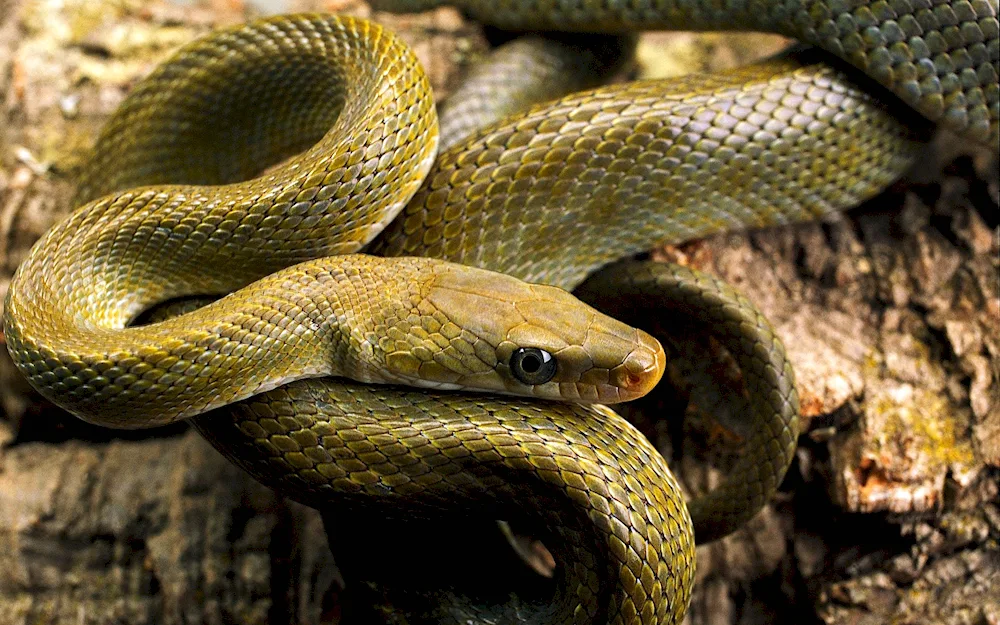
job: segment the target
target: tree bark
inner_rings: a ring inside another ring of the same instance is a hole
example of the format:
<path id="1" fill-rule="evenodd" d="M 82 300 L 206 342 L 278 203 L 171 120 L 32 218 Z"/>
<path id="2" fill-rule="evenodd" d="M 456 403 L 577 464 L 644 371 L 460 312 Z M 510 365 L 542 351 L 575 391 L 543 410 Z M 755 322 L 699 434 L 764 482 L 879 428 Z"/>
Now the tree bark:
<path id="1" fill-rule="evenodd" d="M 795 367 L 805 423 L 796 461 L 772 510 L 756 519 L 760 526 L 700 549 L 700 580 L 691 614 L 691 623 L 980 623 L 1000 623 L 1000 505 L 1000 392 L 1000 257 L 997 154 L 986 149 L 969 152 L 959 139 L 941 135 L 910 175 L 891 189 L 835 221 L 746 234 L 730 234 L 657 253 L 672 260 L 683 259 L 738 286 L 774 323 Z"/>
<path id="2" fill-rule="evenodd" d="M 654 257 L 690 264 L 728 279 L 760 307 L 777 327 L 795 366 L 805 419 L 797 460 L 776 500 L 743 530 L 698 550 L 699 574 L 689 624 L 770 623 L 1000 623 L 1000 283 L 1000 219 L 997 154 L 942 135 L 912 174 L 882 195 L 834 221 L 746 234 L 731 234 L 654 252 Z M 123 435 L 82 424 L 41 401 L 26 386 L 0 349 L 0 625 L 30 623 L 337 623 L 341 583 L 317 512 L 281 498 L 231 466 L 187 426 Z M 0 0 L 0 298 L 27 248 L 67 209 L 74 163 L 131 84 L 174 48 L 215 26 L 244 20 L 258 9 L 371 11 L 358 0 L 150 2 Z M 451 10 L 410 17 L 374 16 L 413 44 L 439 94 L 484 46 L 477 29 Z M 702 68 L 743 61 L 746 47 L 775 46 L 772 39 L 656 35 L 645 40 L 639 56 L 650 71 L 673 72 L 677 67 L 648 67 L 665 44 L 680 55 L 680 66 Z M 676 452 L 666 423 L 643 423 L 693 492 L 712 485 L 722 474 Z"/>

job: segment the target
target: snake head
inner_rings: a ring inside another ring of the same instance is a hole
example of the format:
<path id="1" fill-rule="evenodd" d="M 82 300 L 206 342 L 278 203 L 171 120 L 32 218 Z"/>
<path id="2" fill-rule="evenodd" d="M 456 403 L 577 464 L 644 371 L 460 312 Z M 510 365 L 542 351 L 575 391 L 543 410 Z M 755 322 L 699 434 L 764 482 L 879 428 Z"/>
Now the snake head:
<path id="1" fill-rule="evenodd" d="M 665 368 L 665 353 L 656 338 L 603 314 L 559 288 L 527 283 L 502 274 L 448 263 L 438 263 L 415 305 L 418 315 L 407 315 L 406 340 L 394 340 L 383 349 L 384 364 L 390 375 L 407 384 L 431 388 L 477 390 L 586 403 L 614 403 L 638 398 L 656 386 Z"/>

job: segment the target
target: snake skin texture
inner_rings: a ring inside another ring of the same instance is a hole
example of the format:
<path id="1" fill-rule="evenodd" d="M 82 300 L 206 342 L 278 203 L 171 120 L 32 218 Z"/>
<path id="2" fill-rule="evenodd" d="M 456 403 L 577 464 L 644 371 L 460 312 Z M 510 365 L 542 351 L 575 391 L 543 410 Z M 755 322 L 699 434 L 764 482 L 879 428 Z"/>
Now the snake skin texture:
<path id="1" fill-rule="evenodd" d="M 850 2 L 830 2 L 826 0 L 738 0 L 722 3 L 711 0 L 651 0 L 647 2 L 625 2 L 618 0 L 596 0 L 592 2 L 553 2 L 546 0 L 375 0 L 375 7 L 396 11 L 418 11 L 444 4 L 455 6 L 479 22 L 513 30 L 542 30 L 588 32 L 630 32 L 636 30 L 751 30 L 781 34 L 829 51 L 871 76 L 924 116 L 972 139 L 995 145 L 1000 135 L 1000 33 L 997 3 L 990 0 L 854 0 Z"/>
<path id="2" fill-rule="evenodd" d="M 598 267 L 664 243 L 676 243 L 730 229 L 779 225 L 817 218 L 855 205 L 879 192 L 904 173 L 924 144 L 920 123 L 890 114 L 882 103 L 834 68 L 818 62 L 816 50 L 724 73 L 613 85 L 542 104 L 474 133 L 440 154 L 426 182 L 403 211 L 370 246 L 371 252 L 387 256 L 428 256 L 499 271 L 526 280 L 572 289 Z"/>
<path id="3" fill-rule="evenodd" d="M 580 10 L 547 14 L 527 1 L 493 3 L 517 19 L 522 10 L 548 22 L 502 23 L 506 27 L 665 27 L 686 16 L 684 27 L 772 29 L 822 46 L 868 73 L 868 78 L 814 50 L 723 74 L 598 88 L 528 108 L 456 140 L 432 165 L 438 126 L 426 81 L 411 53 L 381 28 L 362 20 L 312 15 L 279 17 L 212 35 L 187 47 L 135 89 L 107 126 L 83 175 L 78 200 L 86 204 L 44 238 L 18 270 L 5 306 L 5 332 L 12 355 L 37 389 L 85 417 L 118 425 L 147 425 L 207 410 L 242 396 L 250 399 L 194 418 L 197 426 L 220 450 L 255 476 L 310 505 L 403 518 L 454 514 L 479 526 L 498 518 L 536 526 L 558 562 L 550 595 L 503 602 L 451 589 L 393 597 L 410 622 L 678 623 L 686 610 L 693 582 L 694 542 L 724 535 L 763 506 L 787 468 L 798 426 L 792 373 L 770 326 L 741 298 L 710 278 L 675 268 L 625 267 L 631 277 L 609 289 L 635 313 L 659 302 L 664 288 L 684 317 L 707 319 L 741 367 L 752 410 L 747 458 L 719 493 L 685 504 L 663 460 L 629 424 L 602 406 L 368 387 L 340 379 L 294 380 L 302 370 L 247 380 L 244 389 L 218 402 L 177 400 L 181 413 L 151 417 L 105 408 L 87 392 L 155 391 L 168 398 L 185 393 L 177 381 L 206 385 L 198 372 L 240 366 L 245 355 L 276 362 L 309 335 L 283 322 L 290 318 L 316 331 L 309 304 L 290 293 L 312 265 L 356 261 L 367 278 L 380 266 L 454 267 L 429 260 L 310 260 L 358 252 L 438 258 L 512 276 L 481 290 L 456 281 L 447 318 L 424 322 L 415 299 L 413 319 L 393 315 L 384 335 L 351 336 L 352 349 L 412 352 L 417 345 L 429 349 L 430 377 L 399 378 L 423 367 L 406 358 L 394 376 L 371 376 L 366 363 L 353 366 L 359 378 L 464 388 L 459 343 L 472 309 L 510 311 L 481 297 L 484 291 L 521 291 L 522 280 L 571 289 L 601 265 L 657 245 L 735 228 L 767 226 L 817 218 L 870 197 L 905 171 L 923 144 L 929 125 L 894 98 L 901 97 L 929 118 L 980 139 L 996 135 L 997 25 L 995 5 L 957 1 L 895 7 L 883 2 L 793 4 L 781 1 L 725 7 L 696 2 L 652 3 L 639 12 L 609 1 L 595 20 Z M 643 393 L 662 369 L 662 352 L 650 337 L 562 296 L 543 304 L 529 331 L 510 323 L 492 344 L 496 375 L 530 335 L 569 352 L 556 369 L 598 364 L 590 382 Z M 247 310 L 244 290 L 176 319 L 120 331 L 146 308 L 174 297 L 226 294 L 265 276 L 277 286 Z M 589 331 L 596 318 L 620 344 L 602 368 L 573 324 Z M 419 281 L 402 272 L 367 289 L 392 297 Z M 214 310 L 231 315 L 218 335 L 184 325 Z M 93 342 L 113 332 L 139 338 L 133 352 Z M 82 312 L 85 333 L 46 343 Z M 604 399 L 581 390 L 578 380 L 558 387 L 576 401 Z M 305 150 L 286 163 L 244 183 L 258 169 Z M 532 395 L 531 389 L 493 383 L 487 389 Z M 485 3 L 463 7 L 488 19 Z M 399 334 L 401 320 L 420 331 Z M 138 395 L 122 403 L 143 410 Z M 647 355 L 629 366 L 635 348 Z"/>
<path id="4" fill-rule="evenodd" d="M 92 421 L 120 427 L 153 425 L 212 408 L 216 393 L 236 397 L 258 385 L 262 391 L 285 375 L 294 380 L 315 365 L 274 348 L 300 337 L 294 322 L 302 312 L 295 301 L 270 305 L 282 279 L 250 307 L 264 310 L 265 317 L 239 313 L 207 331 L 197 325 L 181 337 L 175 328 L 121 330 L 139 311 L 174 297 L 226 293 L 300 260 L 354 252 L 397 213 L 423 178 L 433 158 L 437 123 L 426 79 L 409 50 L 375 25 L 355 20 L 303 19 L 276 21 L 257 28 L 233 30 L 193 44 L 141 84 L 101 133 L 90 169 L 82 175 L 80 198 L 102 195 L 48 232 L 19 267 L 5 303 L 5 336 L 14 361 L 36 389 L 52 401 Z M 302 143 L 288 131 L 324 138 L 277 173 L 241 185 L 244 194 L 233 196 L 231 187 L 162 185 L 105 195 L 110 190 L 173 181 L 218 185 L 245 173 L 244 155 L 276 158 Z M 259 365 L 280 367 L 257 382 L 251 372 L 219 380 L 211 370 L 241 368 L 237 361 L 258 352 Z M 244 102 L 259 103 L 246 107 L 246 124 L 257 132 L 227 129 L 205 114 L 215 108 L 234 123 Z M 303 87 L 301 103 L 293 97 L 280 106 L 276 82 L 282 76 Z M 263 112 L 284 106 L 285 120 L 270 123 Z M 51 250 L 72 248 L 90 252 L 61 257 Z M 83 298 L 73 285 L 89 282 L 91 292 Z M 272 97 L 250 98 L 250 89 L 260 88 Z M 166 403 L 166 411 L 157 412 L 148 400 Z M 214 265 L 231 269 L 223 274 L 205 271 Z M 400 166 L 377 171 L 379 164 L 395 161 Z M 235 381 L 242 390 L 226 391 L 226 381 Z M 116 327 L 125 347 L 113 344 Z M 301 106 L 310 111 L 304 116 L 290 114 Z M 385 123 L 398 114 L 401 124 Z"/>
<path id="5" fill-rule="evenodd" d="M 194 421 L 206 437 L 255 477 L 321 509 L 335 500 L 340 513 L 349 516 L 356 510 L 397 519 L 446 512 L 472 523 L 511 516 L 543 529 L 545 543 L 563 564 L 552 595 L 533 603 L 490 606 L 445 589 L 429 589 L 414 600 L 429 607 L 409 616 L 410 623 L 675 623 L 686 611 L 694 576 L 693 537 L 684 498 L 662 457 L 640 433 L 610 409 L 598 405 L 525 403 L 485 396 L 405 392 L 324 380 L 289 385 L 242 403 L 229 413 L 203 415 Z"/>
<path id="6" fill-rule="evenodd" d="M 527 36 L 514 39 L 494 49 L 486 59 L 474 66 L 439 109 L 440 150 L 445 150 L 472 133 L 506 116 L 519 112 L 529 104 L 551 100 L 574 92 L 596 87 L 607 82 L 623 69 L 634 51 L 637 40 L 633 36 L 562 35 L 549 34 L 545 36 Z"/>

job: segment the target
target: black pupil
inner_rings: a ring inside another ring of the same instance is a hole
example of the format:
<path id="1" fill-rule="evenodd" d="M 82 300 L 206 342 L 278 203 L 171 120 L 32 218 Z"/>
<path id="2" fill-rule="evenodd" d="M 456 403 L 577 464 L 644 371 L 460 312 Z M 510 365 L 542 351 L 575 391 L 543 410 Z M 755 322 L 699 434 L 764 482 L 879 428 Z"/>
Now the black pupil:
<path id="1" fill-rule="evenodd" d="M 544 384 L 550 381 L 556 373 L 557 363 L 550 353 L 537 348 L 519 348 L 511 356 L 509 362 L 512 375 L 519 381 L 525 384 L 532 385 Z"/>

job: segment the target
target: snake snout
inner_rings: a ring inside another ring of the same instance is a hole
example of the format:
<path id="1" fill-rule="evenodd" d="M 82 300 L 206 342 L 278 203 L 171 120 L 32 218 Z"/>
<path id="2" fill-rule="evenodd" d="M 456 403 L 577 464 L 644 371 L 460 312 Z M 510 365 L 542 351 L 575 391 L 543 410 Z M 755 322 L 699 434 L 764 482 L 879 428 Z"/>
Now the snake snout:
<path id="1" fill-rule="evenodd" d="M 638 347 L 632 351 L 622 364 L 612 369 L 610 373 L 610 383 L 618 392 L 617 401 L 629 401 L 640 397 L 646 394 L 656 386 L 665 371 L 666 361 L 665 353 L 659 342 L 652 336 L 641 330 L 637 330 Z M 606 400 L 606 403 L 614 403 L 614 400 Z"/>

